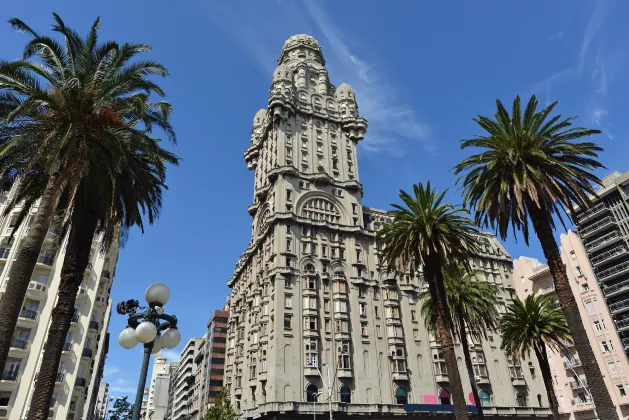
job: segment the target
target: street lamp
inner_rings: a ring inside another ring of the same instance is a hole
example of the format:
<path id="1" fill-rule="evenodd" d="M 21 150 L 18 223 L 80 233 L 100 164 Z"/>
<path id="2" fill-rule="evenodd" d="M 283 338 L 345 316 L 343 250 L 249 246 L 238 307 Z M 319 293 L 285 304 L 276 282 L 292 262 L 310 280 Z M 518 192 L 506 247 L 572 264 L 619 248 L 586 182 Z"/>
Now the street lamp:
<path id="1" fill-rule="evenodd" d="M 327 374 L 328 378 L 327 387 L 325 381 L 321 372 L 321 371 L 316 363 L 313 363 L 309 366 L 312 366 L 316 368 L 321 378 L 323 385 L 327 388 L 329 399 L 329 416 L 330 420 L 333 420 L 332 403 L 332 392 L 330 372 L 329 366 L 325 361 L 321 364 L 327 368 Z"/>
<path id="2" fill-rule="evenodd" d="M 130 300 L 118 303 L 117 312 L 122 315 L 129 315 L 128 326 L 120 333 L 118 341 L 121 346 L 126 349 L 131 349 L 140 342 L 144 344 L 144 354 L 133 412 L 133 420 L 139 419 L 149 362 L 151 354 L 157 353 L 163 348 L 174 348 L 180 343 L 181 335 L 177 328 L 177 317 L 165 314 L 163 307 L 170 298 L 170 289 L 162 283 L 154 283 L 148 287 L 145 293 L 145 298 L 149 306 L 140 308 L 138 300 Z M 136 313 L 139 309 L 144 311 L 140 313 Z"/>

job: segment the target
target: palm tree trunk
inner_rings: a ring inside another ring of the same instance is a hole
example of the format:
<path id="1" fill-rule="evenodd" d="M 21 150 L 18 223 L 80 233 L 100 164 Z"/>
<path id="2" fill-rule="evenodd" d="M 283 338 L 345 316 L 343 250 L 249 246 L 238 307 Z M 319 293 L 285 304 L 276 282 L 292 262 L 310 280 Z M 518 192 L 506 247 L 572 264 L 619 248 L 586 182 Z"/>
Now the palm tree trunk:
<path id="1" fill-rule="evenodd" d="M 45 191 L 41 198 L 36 216 L 33 225 L 26 236 L 14 262 L 8 274 L 8 280 L 5 295 L 0 301 L 0 351 L 0 368 L 4 368 L 8 356 L 10 344 L 20 312 L 36 263 L 48 230 L 52 222 L 55 210 L 59 200 L 60 194 L 63 189 L 63 184 L 59 182 L 58 173 L 53 173 L 48 181 Z M 13 246 L 20 246 L 17 242 Z"/>
<path id="2" fill-rule="evenodd" d="M 44 420 L 48 418 L 48 413 L 58 371 L 60 358 L 74 312 L 77 293 L 89 261 L 90 252 L 96 224 L 92 217 L 86 216 L 82 225 L 71 227 L 60 279 L 60 285 L 57 304 L 53 310 L 44 353 L 39 373 L 27 418 L 31 420 Z M 75 384 L 68 384 L 72 389 Z"/>
<path id="3" fill-rule="evenodd" d="M 541 372 L 547 393 L 550 409 L 555 420 L 560 420 L 559 407 L 552 381 L 552 373 L 549 364 L 544 343 L 540 343 L 540 345 L 535 345 L 534 348 L 540 367 Z"/>
<path id="4" fill-rule="evenodd" d="M 435 306 L 435 312 L 436 328 L 439 338 L 441 347 L 443 351 L 448 374 L 449 383 L 455 409 L 455 420 L 469 420 L 470 416 L 467 410 L 465 397 L 457 364 L 452 334 L 452 320 L 447 306 L 446 293 L 443 281 L 442 267 L 442 263 L 439 257 L 435 255 L 431 255 L 426 258 L 424 268 L 426 277 L 428 281 L 430 293 Z"/>
<path id="5" fill-rule="evenodd" d="M 578 307 L 570 286 L 565 267 L 553 234 L 553 230 L 545 213 L 537 208 L 533 203 L 526 203 L 529 209 L 532 222 L 541 245 L 554 281 L 557 296 L 571 332 L 575 347 L 580 358 L 590 389 L 593 398 L 597 408 L 599 417 L 606 420 L 619 420 L 615 407 L 603 380 L 603 376 L 592 349 L 580 315 Z"/>
<path id="6" fill-rule="evenodd" d="M 467 339 L 467 335 L 465 329 L 465 323 L 461 313 L 458 313 L 459 317 L 458 321 L 459 327 L 459 331 L 460 341 L 463 348 L 464 355 L 467 371 L 469 378 L 474 400 L 477 410 L 477 418 L 484 419 L 484 415 L 479 394 L 478 387 L 476 383 L 473 368 L 472 362 L 469 350 L 469 344 Z"/>

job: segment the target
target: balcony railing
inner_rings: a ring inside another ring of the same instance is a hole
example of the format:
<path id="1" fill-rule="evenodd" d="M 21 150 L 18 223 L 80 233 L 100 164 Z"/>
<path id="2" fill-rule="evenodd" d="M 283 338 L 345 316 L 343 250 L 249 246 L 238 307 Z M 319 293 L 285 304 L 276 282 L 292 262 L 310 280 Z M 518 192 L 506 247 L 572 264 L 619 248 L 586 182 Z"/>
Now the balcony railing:
<path id="1" fill-rule="evenodd" d="M 91 358 L 93 355 L 93 350 L 88 348 L 84 348 L 82 352 L 82 357 Z"/>
<path id="2" fill-rule="evenodd" d="M 28 341 L 20 339 L 12 339 L 10 345 L 11 348 L 17 348 L 25 350 L 27 348 L 28 342 Z"/>
<path id="3" fill-rule="evenodd" d="M 99 328 L 99 323 L 96 321 L 90 321 L 89 324 L 89 329 L 94 330 L 98 330 Z"/>
<path id="4" fill-rule="evenodd" d="M 75 383 L 75 387 L 85 387 L 86 385 L 86 379 L 82 377 L 77 377 Z"/>
<path id="5" fill-rule="evenodd" d="M 0 259 L 7 259 L 11 250 L 11 248 L 9 247 L 0 247 Z"/>
<path id="6" fill-rule="evenodd" d="M 606 226 L 616 222 L 613 216 L 608 216 L 580 230 L 581 235 L 584 236 L 588 235 L 592 233 L 605 226 Z"/>
<path id="7" fill-rule="evenodd" d="M 7 381 L 17 381 L 17 376 L 18 378 L 19 372 L 17 371 L 5 371 L 0 376 L 0 380 Z"/>
<path id="8" fill-rule="evenodd" d="M 585 247 L 587 251 L 590 251 L 595 248 L 604 244 L 612 241 L 616 239 L 621 238 L 621 235 L 619 231 L 613 231 L 593 241 L 586 244 Z"/>
<path id="9" fill-rule="evenodd" d="M 616 325 L 618 329 L 629 327 L 629 318 L 627 318 L 620 320 L 616 321 Z"/>
<path id="10" fill-rule="evenodd" d="M 621 263 L 604 270 L 601 271 L 597 273 L 599 280 L 602 280 L 608 278 L 624 271 L 629 271 L 629 261 L 626 261 Z"/>
<path id="11" fill-rule="evenodd" d="M 579 381 L 571 381 L 570 383 L 570 387 L 573 389 L 579 389 L 587 387 L 587 381 L 585 380 L 581 380 Z"/>
<path id="12" fill-rule="evenodd" d="M 47 255 L 43 255 L 38 258 L 37 262 L 45 265 L 52 266 L 54 262 L 55 256 L 46 254 Z"/>
<path id="13" fill-rule="evenodd" d="M 29 319 L 34 320 L 36 319 L 38 312 L 36 311 L 24 309 L 22 309 L 20 313 L 20 317 Z"/>
<path id="14" fill-rule="evenodd" d="M 627 248 L 623 244 L 601 254 L 591 258 L 592 265 L 596 265 L 602 263 L 605 261 L 620 255 L 622 255 L 628 252 Z"/>
<path id="15" fill-rule="evenodd" d="M 610 304 L 609 307 L 610 311 L 612 312 L 629 307 L 629 299 L 624 299 L 624 300 Z"/>
<path id="16" fill-rule="evenodd" d="M 580 405 L 591 404 L 591 398 L 588 396 L 581 396 L 578 398 L 572 399 L 571 402 L 572 405 Z"/>
<path id="17" fill-rule="evenodd" d="M 591 208 L 582 213 L 577 216 L 577 220 L 581 221 L 588 218 L 599 211 L 607 209 L 607 205 L 604 203 L 599 203 Z"/>
<path id="18" fill-rule="evenodd" d="M 582 362 L 578 359 L 574 359 L 570 360 L 564 361 L 564 367 L 567 369 L 577 367 L 582 365 Z"/>
<path id="19" fill-rule="evenodd" d="M 623 289 L 629 288 L 629 280 L 625 280 L 623 281 L 618 283 L 612 286 L 606 287 L 605 286 L 602 290 L 605 295 L 605 296 L 609 296 L 614 293 L 622 290 Z"/>

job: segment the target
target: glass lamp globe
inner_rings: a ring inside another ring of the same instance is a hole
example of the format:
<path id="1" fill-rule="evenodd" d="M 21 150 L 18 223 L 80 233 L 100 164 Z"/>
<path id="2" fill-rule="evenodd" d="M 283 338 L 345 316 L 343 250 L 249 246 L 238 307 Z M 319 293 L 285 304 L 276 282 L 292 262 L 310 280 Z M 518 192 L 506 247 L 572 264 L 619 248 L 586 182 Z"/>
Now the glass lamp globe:
<path id="1" fill-rule="evenodd" d="M 162 350 L 163 346 L 161 336 L 157 335 L 154 340 L 153 348 L 152 349 L 151 353 L 154 354 L 155 354 Z"/>
<path id="2" fill-rule="evenodd" d="M 163 306 L 169 301 L 170 297 L 170 290 L 165 284 L 161 283 L 154 283 L 148 287 L 145 293 L 145 298 L 149 305 L 154 304 L 159 306 Z"/>
<path id="3" fill-rule="evenodd" d="M 164 348 L 172 349 L 178 346 L 181 340 L 181 335 L 177 328 L 169 328 L 162 334 L 161 338 L 162 344 Z"/>
<path id="4" fill-rule="evenodd" d="M 120 334 L 118 339 L 119 343 L 122 347 L 126 349 L 130 349 L 134 347 L 138 342 L 135 334 L 135 330 L 130 327 L 126 327 Z"/>
<path id="5" fill-rule="evenodd" d="M 154 340 L 157 334 L 157 330 L 155 325 L 148 321 L 144 321 L 135 329 L 135 336 L 138 341 L 144 343 L 149 343 Z"/>

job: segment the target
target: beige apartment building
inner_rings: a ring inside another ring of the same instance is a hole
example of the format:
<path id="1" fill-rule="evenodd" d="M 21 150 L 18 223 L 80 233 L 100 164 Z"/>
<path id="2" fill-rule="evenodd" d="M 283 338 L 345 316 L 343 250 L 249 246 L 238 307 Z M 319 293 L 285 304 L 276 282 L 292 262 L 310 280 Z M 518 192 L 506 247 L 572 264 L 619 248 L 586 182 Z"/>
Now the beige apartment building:
<path id="1" fill-rule="evenodd" d="M 109 383 L 105 382 L 101 382 L 99 386 L 98 391 L 97 398 L 92 418 L 96 420 L 105 420 L 107 414 L 109 402 Z"/>
<path id="2" fill-rule="evenodd" d="M 164 358 L 161 351 L 156 354 L 153 365 L 150 382 L 146 412 L 146 419 L 153 420 L 165 420 L 167 416 L 169 393 L 171 382 L 171 370 L 178 368 L 178 362 L 168 362 L 167 358 Z"/>
<path id="3" fill-rule="evenodd" d="M 629 419 L 629 366 L 622 342 L 617 333 L 615 323 L 605 302 L 605 298 L 580 237 L 573 231 L 561 235 L 561 253 L 574 295 L 577 300 L 580 312 L 589 340 L 612 400 L 617 407 L 620 418 Z M 570 354 L 565 354 L 548 349 L 555 391 L 562 415 L 567 420 L 584 420 L 595 419 L 587 381 L 585 380 L 579 356 L 572 346 Z M 530 294 L 555 296 L 554 283 L 547 264 L 543 264 L 536 259 L 521 257 L 514 261 L 514 271 L 515 283 L 518 295 L 523 298 Z"/>
<path id="4" fill-rule="evenodd" d="M 87 419 L 94 408 L 102 374 L 102 368 L 108 348 L 107 329 L 111 311 L 111 302 L 109 296 L 118 256 L 118 246 L 114 245 L 106 255 L 99 253 L 99 242 L 95 239 L 92 245 L 91 259 L 77 297 L 75 313 L 62 355 L 49 418 L 54 419 Z M 18 420 L 26 418 L 41 362 L 52 310 L 55 305 L 60 281 L 60 273 L 64 258 L 64 246 L 55 247 L 57 234 L 52 228 L 48 233 L 33 274 L 13 338 L 7 362 L 0 374 L 0 419 Z M 37 211 L 36 204 L 20 226 L 15 225 L 15 211 L 0 221 L 0 300 L 6 287 L 8 273 L 16 257 L 18 248 L 27 234 Z M 6 196 L 2 196 L 2 202 L 6 202 Z M 12 231 L 16 235 L 10 239 Z"/>
<path id="5" fill-rule="evenodd" d="M 334 411 L 352 416 L 379 415 L 384 419 L 404 413 L 406 403 L 423 418 L 452 411 L 448 374 L 440 347 L 426 330 L 417 296 L 423 285 L 420 273 L 407 273 L 399 277 L 384 270 L 375 241 L 376 231 L 391 220 L 387 212 L 362 205 L 363 189 L 358 172 L 357 145 L 364 137 L 368 122 L 360 116 L 354 92 L 348 84 L 331 85 L 319 43 L 308 35 L 296 35 L 287 40 L 279 56 L 267 108 L 256 112 L 249 146 L 244 155 L 248 168 L 255 171 L 253 200 L 248 210 L 253 219 L 251 242 L 238 262 L 228 285 L 232 288 L 225 379 L 234 406 L 244 418 L 291 419 L 328 410 L 327 371 L 331 377 L 331 406 Z M 543 383 L 535 360 L 510 360 L 500 348 L 499 334 L 490 334 L 489 341 L 471 344 L 475 375 L 487 417 L 531 418 L 548 413 Z M 478 235 L 482 250 L 473 263 L 485 272 L 484 280 L 499 285 L 499 309 L 504 312 L 515 295 L 511 258 L 492 234 Z M 471 405 L 471 389 L 464 365 L 461 344 L 456 346 L 464 390 Z"/>

